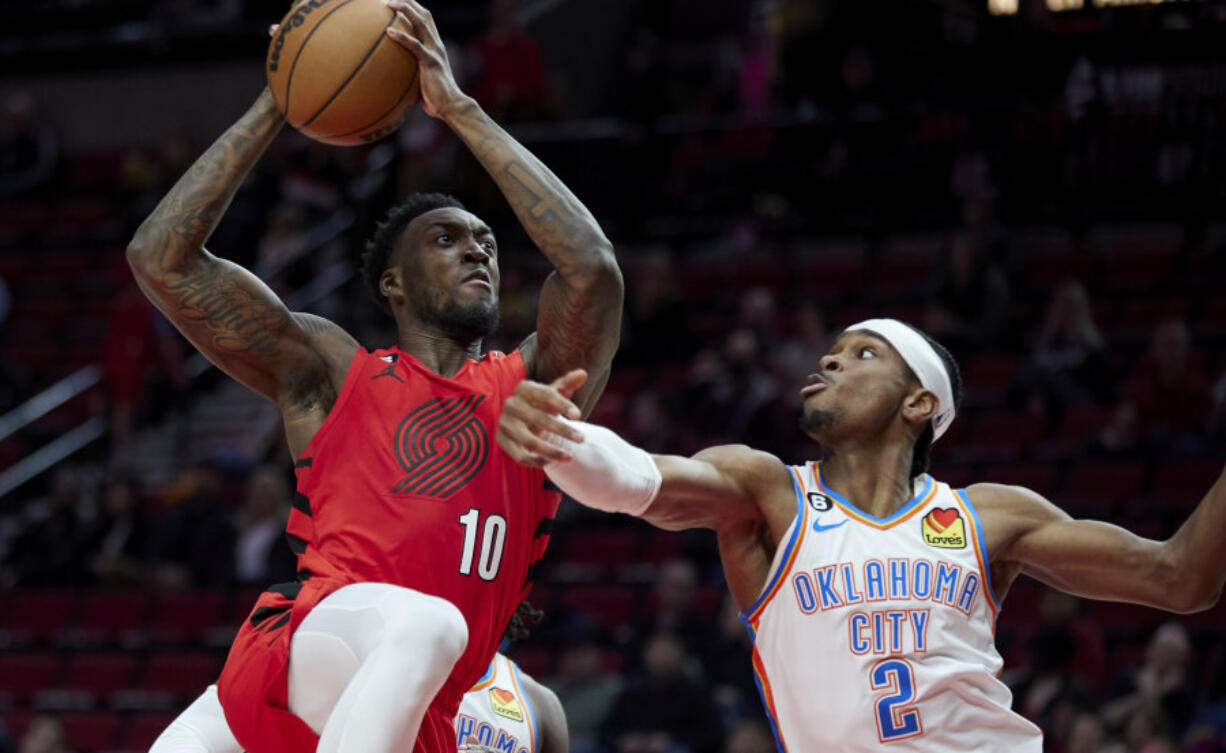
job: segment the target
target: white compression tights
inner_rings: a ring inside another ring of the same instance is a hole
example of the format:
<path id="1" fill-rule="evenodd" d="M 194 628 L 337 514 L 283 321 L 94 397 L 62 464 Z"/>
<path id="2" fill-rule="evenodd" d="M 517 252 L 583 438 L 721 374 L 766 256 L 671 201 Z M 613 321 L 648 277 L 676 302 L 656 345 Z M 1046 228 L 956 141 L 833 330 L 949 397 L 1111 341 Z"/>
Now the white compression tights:
<path id="1" fill-rule="evenodd" d="M 288 691 L 288 707 L 321 737 L 316 753 L 403 753 L 412 749 L 423 716 L 467 645 L 467 626 L 459 610 L 448 601 L 389 584 L 363 583 L 346 586 L 324 598 L 303 620 L 291 639 Z M 163 732 L 149 753 L 240 753 L 241 747 L 230 732 L 213 685 Z"/>

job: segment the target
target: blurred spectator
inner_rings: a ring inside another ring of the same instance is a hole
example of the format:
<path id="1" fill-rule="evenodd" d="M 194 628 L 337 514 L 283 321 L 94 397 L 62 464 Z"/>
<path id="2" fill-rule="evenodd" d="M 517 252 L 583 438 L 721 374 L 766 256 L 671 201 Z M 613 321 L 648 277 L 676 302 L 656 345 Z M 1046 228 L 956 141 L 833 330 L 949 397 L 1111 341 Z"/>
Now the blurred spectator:
<path id="1" fill-rule="evenodd" d="M 761 708 L 760 698 L 752 668 L 752 656 L 753 646 L 735 603 L 729 595 L 725 595 L 719 618 L 719 632 L 706 651 L 701 655 L 702 665 L 714 698 L 720 708 L 724 719 L 730 720 L 758 712 Z"/>
<path id="2" fill-rule="evenodd" d="M 68 753 L 65 731 L 61 722 L 55 716 L 48 714 L 38 714 L 31 721 L 18 747 L 18 753 Z"/>
<path id="3" fill-rule="evenodd" d="M 772 96 L 776 81 L 778 61 L 779 12 L 775 3 L 760 0 L 752 4 L 749 14 L 749 21 L 741 50 L 739 70 L 739 97 L 740 111 L 744 114 L 760 115 L 768 113 L 772 106 Z"/>
<path id="4" fill-rule="evenodd" d="M 687 415 L 694 417 L 692 427 L 702 438 L 702 446 L 742 440 L 755 415 L 775 399 L 778 387 L 770 373 L 765 370 L 759 339 L 752 329 L 742 327 L 731 331 L 724 340 L 722 352 L 707 351 L 698 355 L 690 371 L 689 400 Z"/>
<path id="5" fill-rule="evenodd" d="M 955 351 L 970 348 L 996 347 L 1008 313 L 1010 293 L 1006 278 L 999 266 L 988 258 L 978 237 L 968 232 L 958 232 L 950 240 L 944 264 L 939 269 L 929 303 L 926 326 L 926 332 Z"/>
<path id="6" fill-rule="evenodd" d="M 108 319 L 103 354 L 103 368 L 110 413 L 111 440 L 114 453 L 122 455 L 131 440 L 138 416 L 151 394 L 167 400 L 166 408 L 181 408 L 179 399 L 189 385 L 183 366 L 185 356 L 180 337 L 170 324 L 142 294 L 124 265 L 117 265 L 116 277 L 122 289 L 115 297 Z M 167 390 L 146 390 L 151 375 L 168 382 Z"/>
<path id="7" fill-rule="evenodd" d="M 585 626 L 566 638 L 558 662 L 558 673 L 546 681 L 546 685 L 556 692 L 564 708 L 569 729 L 571 749 L 572 753 L 597 750 L 601 726 L 623 688 L 622 677 L 618 674 L 606 671 L 603 664 L 603 648 L 594 626 Z"/>
<path id="8" fill-rule="evenodd" d="M 1059 418 L 1066 406 L 1093 405 L 1107 405 L 1115 398 L 1111 367 L 1105 351 L 1106 343 L 1093 318 L 1085 288 L 1079 281 L 1069 281 L 1060 285 L 1049 299 L 1043 322 L 1032 344 L 1032 351 L 1011 388 L 1011 403 L 1028 403 L 1035 407 L 1042 406 L 1053 419 Z"/>
<path id="9" fill-rule="evenodd" d="M 1096 715 L 1087 711 L 1084 711 L 1076 715 L 1072 723 L 1070 732 L 1063 748 L 1064 753 L 1102 753 L 1102 746 L 1105 737 L 1102 723 Z"/>
<path id="10" fill-rule="evenodd" d="M 100 583 L 110 586 L 129 586 L 143 582 L 146 576 L 146 563 L 149 529 L 145 508 L 135 479 L 126 475 L 115 475 L 102 486 L 99 516 L 91 532 L 87 558 L 89 568 Z"/>
<path id="11" fill-rule="evenodd" d="M 677 270 L 667 249 L 654 249 L 647 252 L 627 270 L 625 319 L 618 359 L 619 364 L 653 366 L 684 363 L 692 353 L 694 337 L 688 331 L 689 314 L 686 303 L 681 297 Z"/>
<path id="12" fill-rule="evenodd" d="M 633 625 L 632 654 L 652 636 L 664 632 L 675 635 L 688 649 L 702 654 L 708 650 L 714 639 L 715 630 L 710 616 L 700 610 L 697 602 L 698 570 L 692 562 L 684 559 L 674 559 L 663 563 L 660 567 L 654 584 L 648 609 Z"/>
<path id="13" fill-rule="evenodd" d="M 1204 445 L 1207 418 L 1211 415 L 1211 395 L 1209 383 L 1191 352 L 1188 329 L 1181 320 L 1167 320 L 1156 325 L 1152 333 L 1149 354 L 1134 374 L 1122 401 L 1116 410 L 1111 423 L 1103 432 L 1103 442 L 1111 450 L 1127 450 L 1143 445 L 1166 452 L 1192 452 L 1200 450 Z"/>
<path id="14" fill-rule="evenodd" d="M 729 734 L 722 753 L 773 753 L 778 749 L 772 734 L 763 721 L 757 718 L 746 718 L 736 723 Z"/>
<path id="15" fill-rule="evenodd" d="M 657 633 L 646 642 L 642 655 L 643 675 L 629 684 L 617 700 L 603 726 L 603 735 L 608 749 L 617 753 L 668 753 L 683 751 L 691 753 L 714 753 L 719 750 L 723 734 L 717 711 L 706 687 L 688 678 L 682 670 L 686 659 L 685 646 L 678 637 L 667 633 Z"/>
<path id="16" fill-rule="evenodd" d="M 1063 701 L 1084 699 L 1088 695 L 1073 678 L 1071 665 L 1076 649 L 1076 642 L 1066 627 L 1060 624 L 1044 625 L 1028 640 L 1028 664 L 1007 671 L 1003 678 L 1014 693 L 1014 710 L 1037 724 L 1049 734 L 1056 720 L 1054 712 Z"/>
<path id="17" fill-rule="evenodd" d="M 254 472 L 248 482 L 244 502 L 236 518 L 237 537 L 234 546 L 234 570 L 236 578 L 240 583 L 261 585 L 294 580 L 296 559 L 283 540 L 289 509 L 289 492 L 282 471 L 266 466 Z"/>
<path id="18" fill-rule="evenodd" d="M 10 550 L 10 568 L 17 585 L 28 587 L 60 587 L 80 584 L 85 579 L 81 555 L 88 533 L 88 507 L 81 470 L 71 465 L 59 465 L 51 476 L 49 493 L 45 497 L 29 501 L 22 512 L 21 528 Z"/>
<path id="19" fill-rule="evenodd" d="M 1152 741 L 1166 739 L 1178 740 L 1182 737 L 1196 709 L 1196 696 L 1188 668 L 1191 646 L 1187 631 L 1181 624 L 1172 622 L 1163 625 L 1156 630 L 1147 647 L 1144 663 L 1119 679 L 1111 700 L 1103 707 L 1102 716 L 1109 727 L 1122 729 L 1130 750 L 1141 750 Z"/>
<path id="20" fill-rule="evenodd" d="M 33 99 L 27 91 L 17 91 L 9 94 L 4 103 L 5 121 L 0 136 L 0 197 L 28 196 L 47 184 L 54 175 L 58 157 L 58 139 L 54 130 L 44 122 L 40 122 L 36 114 Z"/>
<path id="21" fill-rule="evenodd" d="M 230 581 L 233 573 L 235 534 L 231 519 L 232 510 L 224 494 L 221 469 L 212 461 L 199 465 L 180 480 L 173 492 L 175 496 L 158 522 L 153 556 L 157 582 L 164 588 L 182 588 L 224 585 Z"/>
<path id="22" fill-rule="evenodd" d="M 549 92 L 544 64 L 537 43 L 520 28 L 515 18 L 512 0 L 491 0 L 488 29 L 471 44 L 473 76 L 467 90 L 497 122 L 504 122 L 538 118 L 547 113 Z"/>
<path id="23" fill-rule="evenodd" d="M 1082 602 L 1074 596 L 1052 588 L 1043 586 L 1038 601 L 1038 620 L 1023 627 L 1013 639 L 1014 650 L 1009 655 L 1009 667 L 1029 666 L 1031 662 L 1029 651 L 1036 634 L 1046 627 L 1059 627 L 1074 640 L 1074 654 L 1070 667 L 1073 678 L 1084 687 L 1096 692 L 1102 691 L 1107 681 L 1107 657 L 1102 625 L 1078 612 Z"/>

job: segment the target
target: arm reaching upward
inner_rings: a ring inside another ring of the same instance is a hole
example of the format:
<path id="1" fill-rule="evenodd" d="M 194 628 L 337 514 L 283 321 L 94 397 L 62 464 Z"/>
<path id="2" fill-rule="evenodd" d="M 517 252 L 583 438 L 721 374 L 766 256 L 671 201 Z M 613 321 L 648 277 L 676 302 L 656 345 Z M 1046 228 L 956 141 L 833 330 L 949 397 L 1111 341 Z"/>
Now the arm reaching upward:
<path id="1" fill-rule="evenodd" d="M 1216 604 L 1226 580 L 1226 559 L 1222 555 L 1223 535 L 1226 531 L 1226 473 L 1222 474 L 1183 525 L 1166 541 L 1153 541 L 1106 522 L 1074 519 L 1036 493 L 1020 487 L 981 483 L 966 490 L 982 514 L 993 566 L 1003 565 L 1002 570 L 1025 573 L 1058 589 L 1086 598 L 1131 602 L 1180 613 L 1205 610 Z"/>
<path id="2" fill-rule="evenodd" d="M 607 381 L 609 368 L 619 342 L 624 283 L 611 245 L 593 216 L 553 172 L 485 114 L 475 100 L 463 94 L 453 78 L 445 50 L 429 11 L 415 0 L 392 0 L 389 7 L 407 17 L 418 38 L 390 26 L 388 34 L 418 57 L 424 109 L 445 122 L 462 139 L 497 184 L 527 232 L 555 269 L 543 285 L 538 308 L 537 332 L 521 346 L 530 377 L 547 383 L 574 369 L 585 369 L 591 377 L 574 399 L 587 416 Z"/>
<path id="3" fill-rule="evenodd" d="M 127 249 L 127 259 L 143 292 L 210 361 L 254 391 L 279 404 L 289 420 L 292 413 L 319 404 L 325 414 L 337 387 L 358 344 L 333 323 L 310 315 L 291 313 L 267 286 L 246 269 L 210 253 L 203 247 L 244 178 L 284 123 L 266 88 L 251 108 L 192 165 L 137 230 Z"/>

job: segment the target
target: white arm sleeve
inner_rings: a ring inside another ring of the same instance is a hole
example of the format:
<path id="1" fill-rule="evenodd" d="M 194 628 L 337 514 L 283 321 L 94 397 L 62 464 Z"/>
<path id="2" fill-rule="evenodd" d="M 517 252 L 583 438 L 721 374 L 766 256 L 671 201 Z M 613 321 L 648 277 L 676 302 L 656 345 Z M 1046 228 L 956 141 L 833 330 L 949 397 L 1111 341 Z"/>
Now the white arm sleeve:
<path id="1" fill-rule="evenodd" d="M 637 516 L 644 513 L 657 496 L 662 480 L 660 471 L 650 454 L 630 444 L 606 428 L 580 421 L 558 418 L 584 436 L 584 442 L 578 443 L 550 434 L 548 440 L 563 447 L 573 458 L 567 462 L 550 461 L 543 466 L 546 474 L 565 493 L 586 506 L 608 512 L 617 512 Z"/>

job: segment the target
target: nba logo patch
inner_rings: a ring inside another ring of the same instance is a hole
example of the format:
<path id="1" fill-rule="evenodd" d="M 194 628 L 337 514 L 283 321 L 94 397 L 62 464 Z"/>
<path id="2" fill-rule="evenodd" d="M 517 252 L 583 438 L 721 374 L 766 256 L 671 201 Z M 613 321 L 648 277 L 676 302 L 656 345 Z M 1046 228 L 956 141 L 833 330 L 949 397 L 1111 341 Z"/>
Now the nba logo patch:
<path id="1" fill-rule="evenodd" d="M 965 524 L 957 508 L 935 508 L 922 518 L 921 523 L 923 539 L 928 545 L 943 548 L 966 548 Z"/>
<path id="2" fill-rule="evenodd" d="M 523 710 L 513 692 L 498 688 L 490 688 L 489 693 L 491 707 L 495 714 L 502 716 L 516 722 L 522 722 L 524 718 Z"/>

